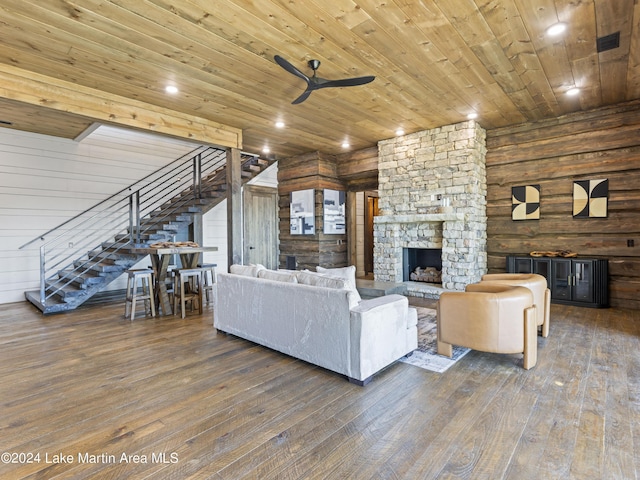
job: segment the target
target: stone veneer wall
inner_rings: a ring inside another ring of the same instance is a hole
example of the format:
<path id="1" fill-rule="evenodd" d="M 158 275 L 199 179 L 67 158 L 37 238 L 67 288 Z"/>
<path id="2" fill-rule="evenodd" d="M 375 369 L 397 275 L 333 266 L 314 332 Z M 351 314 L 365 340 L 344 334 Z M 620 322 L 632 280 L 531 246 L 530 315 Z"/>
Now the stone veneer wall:
<path id="1" fill-rule="evenodd" d="M 407 247 L 422 248 L 443 248 L 443 289 L 462 290 L 467 284 L 479 281 L 487 268 L 486 239 L 486 182 L 485 159 L 486 151 L 485 132 L 474 120 L 463 123 L 441 127 L 379 142 L 379 200 L 380 216 L 374 219 L 374 278 L 379 281 L 402 282 L 402 249 Z"/>

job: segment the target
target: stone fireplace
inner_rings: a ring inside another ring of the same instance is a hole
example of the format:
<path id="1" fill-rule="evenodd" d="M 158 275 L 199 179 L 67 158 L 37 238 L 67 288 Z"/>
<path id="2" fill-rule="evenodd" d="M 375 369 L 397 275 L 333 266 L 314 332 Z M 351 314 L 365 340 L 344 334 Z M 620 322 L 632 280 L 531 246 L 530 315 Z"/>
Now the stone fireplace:
<path id="1" fill-rule="evenodd" d="M 442 290 L 463 290 L 467 284 L 477 282 L 486 271 L 486 215 L 485 132 L 475 121 L 468 121 L 379 142 L 379 202 L 380 216 L 374 218 L 374 276 L 377 281 L 404 282 L 404 248 L 442 249 L 442 287 L 433 289 L 415 288 L 408 282 L 409 293 L 416 296 L 437 297 Z"/>

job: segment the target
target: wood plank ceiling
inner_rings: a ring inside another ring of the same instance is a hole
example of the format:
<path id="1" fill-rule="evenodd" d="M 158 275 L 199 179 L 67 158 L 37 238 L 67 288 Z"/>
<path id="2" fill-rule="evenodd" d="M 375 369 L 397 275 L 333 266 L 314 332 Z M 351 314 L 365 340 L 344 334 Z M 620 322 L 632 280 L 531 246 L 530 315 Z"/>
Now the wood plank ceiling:
<path id="1" fill-rule="evenodd" d="M 342 153 L 345 139 L 353 150 L 374 146 L 378 140 L 392 137 L 399 127 L 407 133 L 464 121 L 470 112 L 478 113 L 478 121 L 486 130 L 640 98 L 640 4 L 630 0 L 110 0 L 2 0 L 0 7 L 0 70 L 41 75 L 104 94 L 104 109 L 114 95 L 243 130 L 243 150 L 258 153 L 266 144 L 278 158 L 317 150 L 328 153 Z M 0 125 L 74 139 L 96 118 L 85 105 L 63 105 L 55 88 L 42 87 L 30 93 L 0 83 L 0 121 L 13 123 Z M 280 68 L 272 58 L 278 53 L 310 76 L 307 60 L 320 59 L 319 77 L 331 79 L 375 74 L 375 82 L 363 86 L 318 90 L 299 106 L 289 103 L 303 91 L 305 82 Z M 596 38 L 619 32 L 619 47 L 600 53 L 596 50 Z M 547 37 L 545 29 L 556 22 L 565 22 L 568 30 L 559 37 Z M 565 93 L 573 86 L 581 87 L 580 95 L 569 97 Z M 165 85 L 177 85 L 179 94 L 167 95 Z M 286 128 L 275 128 L 277 120 L 285 121 Z"/>

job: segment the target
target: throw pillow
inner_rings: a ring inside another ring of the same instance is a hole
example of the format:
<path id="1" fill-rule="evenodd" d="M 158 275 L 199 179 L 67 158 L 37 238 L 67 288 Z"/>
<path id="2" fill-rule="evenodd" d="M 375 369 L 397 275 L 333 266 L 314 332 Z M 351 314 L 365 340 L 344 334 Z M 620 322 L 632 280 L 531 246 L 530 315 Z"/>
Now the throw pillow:
<path id="1" fill-rule="evenodd" d="M 308 271 L 297 272 L 297 277 L 298 283 L 315 286 L 338 289 L 348 289 L 348 285 L 344 279 L 322 275 L 318 275 L 317 273 Z"/>
<path id="2" fill-rule="evenodd" d="M 348 300 L 350 309 L 358 305 L 360 301 L 360 296 L 355 294 L 349 286 L 347 282 L 342 278 L 313 272 L 306 270 L 308 271 L 300 271 L 297 273 L 298 283 L 315 286 L 345 290 L 348 292 Z"/>
<path id="3" fill-rule="evenodd" d="M 276 281 L 279 281 L 289 283 L 298 283 L 296 273 L 294 273 L 283 271 L 276 271 L 270 270 L 265 268 L 260 270 L 257 275 L 259 279 L 260 278 Z"/>
<path id="4" fill-rule="evenodd" d="M 349 289 L 354 292 L 354 296 L 357 298 L 357 302 L 361 302 L 361 298 L 359 293 L 357 290 L 355 272 L 356 274 L 356 267 L 352 265 L 352 266 L 336 268 L 326 268 L 318 266 L 316 267 L 316 271 L 324 275 L 328 275 L 333 277 L 337 277 L 341 278 L 345 280 L 347 284 Z"/>
<path id="5" fill-rule="evenodd" d="M 228 271 L 233 274 L 256 277 L 259 271 L 265 269 L 264 265 L 257 264 L 259 265 L 246 265 L 233 264 Z"/>

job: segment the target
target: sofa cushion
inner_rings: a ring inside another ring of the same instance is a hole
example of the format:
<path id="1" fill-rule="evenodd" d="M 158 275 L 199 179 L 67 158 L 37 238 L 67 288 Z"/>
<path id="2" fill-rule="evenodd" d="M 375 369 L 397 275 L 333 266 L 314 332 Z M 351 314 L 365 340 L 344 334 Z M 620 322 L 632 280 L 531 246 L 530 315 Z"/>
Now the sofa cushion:
<path id="1" fill-rule="evenodd" d="M 321 274 L 330 276 L 335 277 L 343 278 L 347 282 L 348 288 L 354 292 L 354 295 L 357 300 L 357 302 L 361 302 L 361 297 L 357 289 L 355 273 L 356 273 L 356 267 L 352 265 L 352 266 L 336 268 L 326 268 L 318 266 L 316 267 L 316 271 Z"/>
<path id="2" fill-rule="evenodd" d="M 342 278 L 305 270 L 297 272 L 298 283 L 315 286 L 346 290 L 348 294 L 349 307 L 352 308 L 358 305 L 360 300 L 349 286 L 347 281 Z"/>
<path id="3" fill-rule="evenodd" d="M 265 269 L 265 267 L 259 264 L 255 265 L 244 265 L 234 264 L 230 266 L 229 272 L 233 274 L 256 277 L 259 271 Z"/>
<path id="4" fill-rule="evenodd" d="M 296 274 L 295 272 L 279 271 L 281 270 L 276 271 L 267 269 L 258 270 L 257 277 L 275 281 L 279 281 L 289 283 L 298 283 Z"/>
<path id="5" fill-rule="evenodd" d="M 319 286 L 327 288 L 342 289 L 348 289 L 347 282 L 341 278 L 318 274 L 319 273 L 308 271 L 299 271 L 297 274 L 298 283 L 315 286 Z"/>

